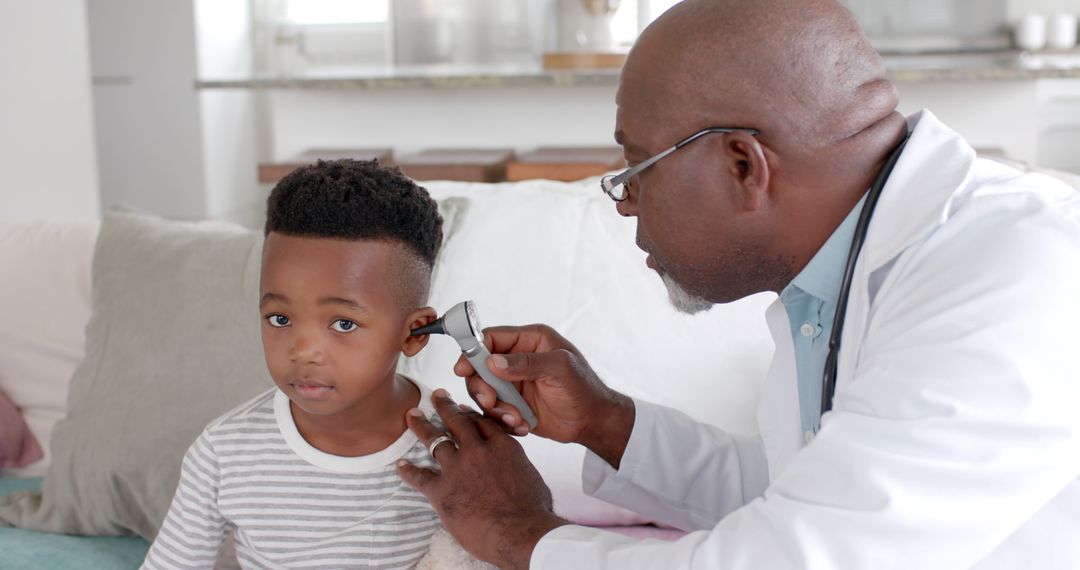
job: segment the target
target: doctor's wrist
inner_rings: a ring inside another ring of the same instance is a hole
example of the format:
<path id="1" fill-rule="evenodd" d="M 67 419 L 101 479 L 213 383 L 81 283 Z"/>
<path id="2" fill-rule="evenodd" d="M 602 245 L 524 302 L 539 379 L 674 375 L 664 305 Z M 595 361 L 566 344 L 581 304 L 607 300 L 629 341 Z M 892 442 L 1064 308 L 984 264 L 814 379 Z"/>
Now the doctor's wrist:
<path id="1" fill-rule="evenodd" d="M 606 405 L 593 416 L 597 419 L 583 431 L 579 443 L 604 460 L 616 470 L 618 469 L 632 433 L 636 414 L 634 401 L 625 395 L 612 391 L 606 400 Z"/>
<path id="2" fill-rule="evenodd" d="M 498 561 L 493 561 L 501 570 L 528 570 L 533 552 L 541 539 L 554 529 L 571 523 L 552 513 L 547 514 L 523 520 L 518 524 L 504 524 L 501 529 L 500 534 L 503 540 Z"/>

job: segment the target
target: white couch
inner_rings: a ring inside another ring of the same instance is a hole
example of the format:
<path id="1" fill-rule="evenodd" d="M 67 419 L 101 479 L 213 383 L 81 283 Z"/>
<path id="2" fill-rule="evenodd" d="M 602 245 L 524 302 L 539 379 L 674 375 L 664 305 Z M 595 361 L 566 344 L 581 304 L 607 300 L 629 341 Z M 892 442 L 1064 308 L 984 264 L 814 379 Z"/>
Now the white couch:
<path id="1" fill-rule="evenodd" d="M 658 278 L 644 266 L 644 255 L 634 245 L 634 222 L 618 216 L 594 179 L 570 184 L 537 181 L 508 184 L 425 183 L 434 198 L 465 197 L 470 201 L 456 229 L 451 228 L 436 271 L 431 304 L 441 311 L 464 299 L 477 301 L 484 324 L 548 323 L 576 343 L 605 382 L 628 394 L 679 408 L 698 419 L 741 432 L 753 432 L 754 403 L 773 348 L 761 315 L 772 296 L 760 295 L 692 317 L 675 313 Z M 31 428 L 46 448 L 53 425 L 66 413 L 67 382 L 83 354 L 83 331 L 90 313 L 90 269 L 98 222 L 0 223 L 0 387 L 22 410 Z M 578 475 L 584 450 L 530 436 L 524 440 L 525 449 L 551 485 L 559 513 L 589 525 L 642 524 L 641 518 L 583 496 Z M 401 368 L 431 387 L 447 387 L 460 402 L 468 399 L 461 382 L 450 370 L 459 353 L 452 340 L 434 339 L 428 348 Z M 41 476 L 49 458 L 27 469 L 3 473 L 9 476 Z"/>
<path id="2" fill-rule="evenodd" d="M 673 312 L 658 278 L 644 266 L 644 255 L 634 247 L 634 221 L 618 217 L 594 179 L 576 183 L 532 182 L 487 185 L 442 182 L 426 184 L 434 198 L 467 197 L 469 206 L 451 229 L 437 266 L 431 304 L 441 311 L 466 298 L 477 301 L 486 324 L 548 323 L 576 343 L 605 382 L 630 395 L 679 408 L 691 416 L 737 432 L 754 432 L 755 401 L 773 349 L 762 316 L 773 295 L 760 295 L 692 317 Z M 52 426 L 68 412 L 69 380 L 84 354 L 84 329 L 91 312 L 91 267 L 98 222 L 0 223 L 0 388 L 21 408 L 32 430 L 47 449 Z M 552 489 L 558 512 L 583 524 L 651 530 L 640 526 L 648 520 L 582 495 L 579 477 L 583 449 L 529 436 L 522 443 Z M 435 339 L 418 357 L 402 363 L 402 370 L 430 386 L 448 388 L 460 402 L 468 399 L 461 382 L 450 370 L 459 352 L 449 339 Z M 24 470 L 0 472 L 1 481 L 44 474 L 50 456 Z M 1079 188 L 1080 179 L 1068 174 L 1051 173 Z M 23 536 L 6 538 L 0 529 L 0 545 L 24 540 Z M 137 555 L 144 546 L 130 545 L 128 555 Z M 183 285 L 182 267 L 174 276 Z M 253 305 L 250 318 L 259 318 Z"/>

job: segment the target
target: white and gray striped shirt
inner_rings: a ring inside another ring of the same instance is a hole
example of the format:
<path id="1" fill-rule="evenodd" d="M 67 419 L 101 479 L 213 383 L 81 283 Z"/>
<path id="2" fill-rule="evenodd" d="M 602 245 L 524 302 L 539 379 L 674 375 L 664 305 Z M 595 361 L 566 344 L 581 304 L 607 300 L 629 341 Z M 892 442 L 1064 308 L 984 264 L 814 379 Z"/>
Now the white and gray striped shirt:
<path id="1" fill-rule="evenodd" d="M 233 531 L 238 562 L 244 568 L 410 568 L 426 554 L 432 534 L 440 527 L 439 519 L 424 496 L 400 480 L 394 464 L 403 457 L 412 463 L 438 469 L 427 450 L 409 430 L 383 451 L 360 457 L 337 457 L 314 448 L 303 439 L 293 421 L 287 396 L 275 388 L 244 404 L 211 423 L 187 452 L 182 465 L 180 482 L 165 521 L 143 564 L 144 569 L 212 569 L 226 534 Z M 429 391 L 417 384 L 421 391 L 420 408 L 433 417 Z"/>

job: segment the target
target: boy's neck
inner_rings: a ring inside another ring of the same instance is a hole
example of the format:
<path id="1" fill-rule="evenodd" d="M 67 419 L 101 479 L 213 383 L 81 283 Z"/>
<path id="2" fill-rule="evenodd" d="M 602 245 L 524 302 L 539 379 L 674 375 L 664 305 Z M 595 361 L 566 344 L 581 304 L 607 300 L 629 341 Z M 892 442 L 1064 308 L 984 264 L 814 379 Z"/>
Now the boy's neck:
<path id="1" fill-rule="evenodd" d="M 351 408 L 330 416 L 321 416 L 307 413 L 290 401 L 290 409 L 298 431 L 309 444 L 323 452 L 342 457 L 357 457 L 381 451 L 398 439 L 407 428 L 404 417 L 407 410 L 419 405 L 420 395 L 419 389 L 410 381 L 395 374 L 390 381 L 382 383 L 383 388 L 363 400 Z"/>

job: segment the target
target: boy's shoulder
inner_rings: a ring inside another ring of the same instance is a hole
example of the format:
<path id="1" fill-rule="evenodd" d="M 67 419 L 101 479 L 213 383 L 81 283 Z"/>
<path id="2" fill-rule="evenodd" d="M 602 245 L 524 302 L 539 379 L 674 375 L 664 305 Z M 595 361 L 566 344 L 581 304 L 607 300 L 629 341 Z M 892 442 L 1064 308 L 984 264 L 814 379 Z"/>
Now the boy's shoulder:
<path id="1" fill-rule="evenodd" d="M 420 394 L 419 402 L 417 407 L 424 411 L 429 420 L 437 427 L 444 428 L 442 420 L 435 409 L 431 399 L 433 390 L 423 383 L 418 381 L 412 376 L 399 372 L 400 376 L 413 384 L 418 390 Z"/>
<path id="2" fill-rule="evenodd" d="M 218 435 L 223 431 L 246 427 L 268 427 L 275 426 L 276 422 L 274 414 L 274 398 L 278 389 L 274 387 L 240 404 L 209 423 L 204 430 L 204 436 L 211 436 Z"/>

